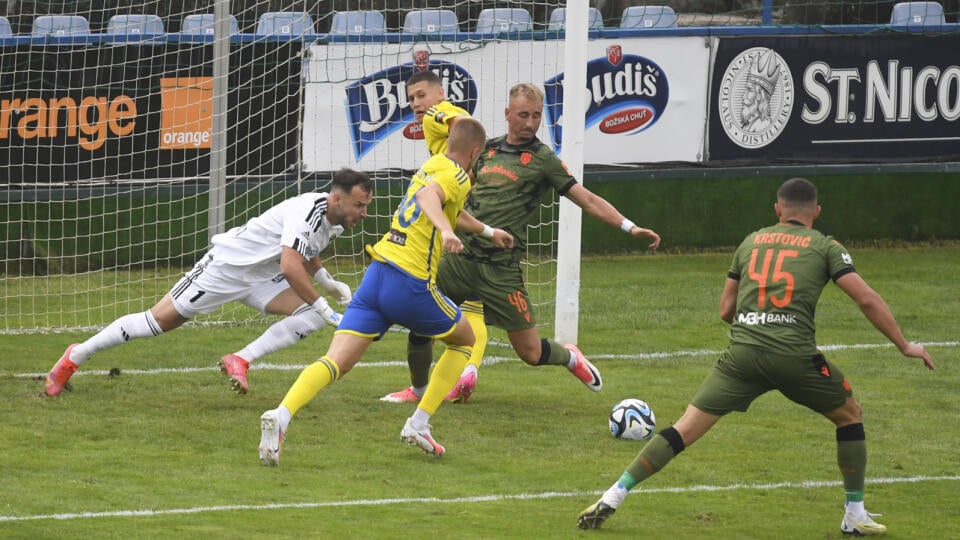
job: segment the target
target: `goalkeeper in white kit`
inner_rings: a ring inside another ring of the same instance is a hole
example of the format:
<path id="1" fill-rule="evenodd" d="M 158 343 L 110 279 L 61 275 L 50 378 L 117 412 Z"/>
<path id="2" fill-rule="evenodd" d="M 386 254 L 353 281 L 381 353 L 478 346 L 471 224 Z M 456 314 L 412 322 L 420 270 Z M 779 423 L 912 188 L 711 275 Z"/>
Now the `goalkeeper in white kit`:
<path id="1" fill-rule="evenodd" d="M 198 314 L 211 312 L 229 302 L 240 302 L 262 313 L 288 316 L 269 327 L 262 335 L 242 349 L 220 358 L 220 369 L 226 373 L 234 390 L 244 395 L 248 390 L 247 371 L 250 362 L 295 343 L 328 324 L 337 326 L 341 317 L 315 289 L 311 280 L 311 274 L 322 289 L 344 306 L 353 297 L 349 286 L 332 278 L 318 256 L 335 238 L 365 217 L 373 196 L 373 183 L 366 173 L 344 168 L 334 174 L 329 193 L 306 193 L 285 200 L 243 225 L 211 238 L 212 247 L 190 271 L 150 310 L 121 317 L 84 342 L 70 345 L 46 377 L 45 392 L 49 397 L 59 395 L 71 376 L 95 353 L 141 337 L 153 337 L 177 328 Z"/>

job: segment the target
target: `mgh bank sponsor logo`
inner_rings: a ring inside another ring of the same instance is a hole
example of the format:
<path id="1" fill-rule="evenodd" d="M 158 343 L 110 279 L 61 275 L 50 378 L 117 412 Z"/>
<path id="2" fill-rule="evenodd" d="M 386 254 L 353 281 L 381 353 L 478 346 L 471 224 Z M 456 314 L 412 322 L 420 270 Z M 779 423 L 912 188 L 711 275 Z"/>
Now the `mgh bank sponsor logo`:
<path id="1" fill-rule="evenodd" d="M 767 146 L 781 134 L 790 119 L 794 103 L 794 85 L 790 69 L 782 57 L 771 48 L 755 47 L 744 51 L 735 57 L 727 67 L 722 77 L 717 98 L 719 114 L 723 129 L 732 142 L 743 148 L 755 149 Z"/>

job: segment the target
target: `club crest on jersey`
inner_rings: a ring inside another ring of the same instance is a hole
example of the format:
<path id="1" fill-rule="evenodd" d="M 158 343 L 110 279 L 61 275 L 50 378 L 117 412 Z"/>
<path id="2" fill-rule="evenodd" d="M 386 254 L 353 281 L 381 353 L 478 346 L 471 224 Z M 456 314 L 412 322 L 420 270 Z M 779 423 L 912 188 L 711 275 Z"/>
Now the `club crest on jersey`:
<path id="1" fill-rule="evenodd" d="M 439 76 L 447 100 L 473 114 L 476 107 L 478 91 L 474 79 L 466 69 L 452 62 L 430 59 L 430 52 L 420 50 L 413 53 L 413 62 L 391 67 L 358 80 L 346 87 L 346 110 L 355 158 L 359 160 L 379 144 L 398 130 L 402 130 L 405 137 L 411 139 L 423 139 L 422 129 L 416 120 L 407 98 L 406 81 L 417 71 L 431 70 Z"/>
<path id="2" fill-rule="evenodd" d="M 595 125 L 604 134 L 621 134 L 630 135 L 642 132 L 655 124 L 663 114 L 669 100 L 669 86 L 666 74 L 661 67 L 651 60 L 639 55 L 624 54 L 620 45 L 609 45 L 606 50 L 606 57 L 593 59 L 587 64 L 587 90 L 588 102 L 585 127 L 589 129 Z M 559 150 L 562 142 L 563 72 L 545 82 L 545 106 L 549 128 L 554 150 Z"/>

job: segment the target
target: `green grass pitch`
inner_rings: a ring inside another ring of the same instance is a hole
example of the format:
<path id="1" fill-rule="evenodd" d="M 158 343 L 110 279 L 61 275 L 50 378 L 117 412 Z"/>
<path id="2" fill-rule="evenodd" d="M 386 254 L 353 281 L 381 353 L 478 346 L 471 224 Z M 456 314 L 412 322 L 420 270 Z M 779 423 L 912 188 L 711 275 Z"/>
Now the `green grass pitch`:
<path id="1" fill-rule="evenodd" d="M 448 451 L 437 460 L 399 442 L 399 432 L 411 406 L 382 403 L 376 398 L 409 383 L 403 360 L 406 336 L 396 331 L 371 347 L 363 363 L 308 404 L 292 422 L 279 468 L 264 468 L 258 462 L 259 414 L 278 403 L 303 366 L 324 352 L 331 333 L 325 329 L 295 346 L 260 360 L 271 367 L 250 371 L 251 394 L 237 397 L 213 366 L 221 355 L 239 349 L 266 326 L 187 327 L 155 339 L 136 341 L 94 357 L 73 380 L 74 390 L 54 399 L 38 398 L 43 383 L 26 375 L 45 373 L 69 344 L 90 334 L 0 335 L 0 538 L 667 538 L 840 538 L 843 495 L 835 460 L 834 430 L 828 421 L 773 394 L 761 397 L 747 414 L 734 414 L 633 493 L 600 531 L 578 531 L 575 516 L 617 478 L 643 443 L 613 440 L 605 422 L 611 405 L 629 396 L 650 402 L 663 429 L 677 418 L 726 341 L 726 326 L 717 318 L 718 298 L 730 257 L 727 253 L 591 258 L 583 260 L 579 345 L 603 372 L 603 392 L 589 392 L 562 368 L 533 368 L 518 362 L 510 349 L 491 344 L 475 396 L 468 405 L 444 404 L 433 419 L 433 433 Z M 889 302 L 908 339 L 928 343 L 939 369 L 932 372 L 898 354 L 834 285 L 829 286 L 818 308 L 818 341 L 849 378 L 863 406 L 869 456 L 866 504 L 895 538 L 960 538 L 955 519 L 960 485 L 960 419 L 957 324 L 960 302 L 960 248 L 949 247 L 852 250 L 858 270 Z"/>

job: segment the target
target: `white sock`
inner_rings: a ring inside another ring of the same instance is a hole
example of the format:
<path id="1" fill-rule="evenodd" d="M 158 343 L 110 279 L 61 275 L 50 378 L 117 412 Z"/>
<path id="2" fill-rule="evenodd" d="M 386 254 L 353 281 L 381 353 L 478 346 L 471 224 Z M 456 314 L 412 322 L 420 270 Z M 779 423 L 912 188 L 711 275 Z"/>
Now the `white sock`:
<path id="1" fill-rule="evenodd" d="M 292 416 L 288 408 L 284 405 L 280 405 L 276 410 L 280 424 L 281 431 L 287 432 L 286 431 L 291 420 Z"/>
<path id="2" fill-rule="evenodd" d="M 411 386 L 412 391 L 419 397 L 423 398 L 422 397 L 427 387 L 426 386 L 422 386 L 418 387 Z"/>
<path id="3" fill-rule="evenodd" d="M 317 330 L 323 327 L 325 323 L 320 315 L 311 307 L 305 304 L 292 315 L 284 318 L 269 327 L 263 334 L 235 354 L 251 363 L 258 358 L 290 346 L 305 338 Z"/>
<path id="4" fill-rule="evenodd" d="M 569 359 L 568 363 L 566 367 L 570 370 L 572 370 L 575 366 L 577 361 L 577 357 L 575 353 L 573 351 L 569 351 Z"/>
<path id="5" fill-rule="evenodd" d="M 861 515 L 866 513 L 863 501 L 856 502 L 850 501 L 852 502 L 846 502 L 845 509 L 846 507 L 846 511 L 852 513 L 856 515 Z"/>
<path id="6" fill-rule="evenodd" d="M 461 377 L 465 376 L 471 373 L 475 374 L 473 375 L 478 375 L 478 369 L 476 365 L 472 364 L 468 364 L 464 369 L 462 372 Z"/>
<path id="7" fill-rule="evenodd" d="M 71 360 L 78 365 L 87 361 L 91 355 L 99 351 L 115 347 L 133 339 L 158 336 L 163 333 L 151 312 L 147 311 L 140 313 L 129 314 L 121 317 L 87 340 L 73 348 L 71 352 Z"/>
<path id="8" fill-rule="evenodd" d="M 428 423 L 431 415 L 418 407 L 411 418 L 412 420 L 412 428 L 419 430 L 428 429 L 429 427 Z"/>
<path id="9" fill-rule="evenodd" d="M 605 492 L 600 500 L 614 509 L 618 508 L 628 494 L 628 490 L 624 487 L 620 485 L 619 481 L 612 486 Z"/>

